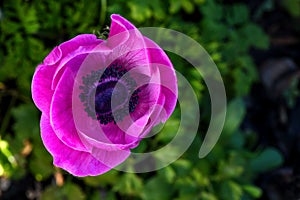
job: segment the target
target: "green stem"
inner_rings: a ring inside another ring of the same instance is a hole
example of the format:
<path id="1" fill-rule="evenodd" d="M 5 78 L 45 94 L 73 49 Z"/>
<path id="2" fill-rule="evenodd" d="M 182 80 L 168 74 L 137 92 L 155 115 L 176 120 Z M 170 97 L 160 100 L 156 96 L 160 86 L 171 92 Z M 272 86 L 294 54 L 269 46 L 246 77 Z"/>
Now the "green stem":
<path id="1" fill-rule="evenodd" d="M 107 8 L 107 0 L 101 0 L 101 4 L 100 17 L 100 23 L 101 27 L 103 27 L 105 20 Z"/>

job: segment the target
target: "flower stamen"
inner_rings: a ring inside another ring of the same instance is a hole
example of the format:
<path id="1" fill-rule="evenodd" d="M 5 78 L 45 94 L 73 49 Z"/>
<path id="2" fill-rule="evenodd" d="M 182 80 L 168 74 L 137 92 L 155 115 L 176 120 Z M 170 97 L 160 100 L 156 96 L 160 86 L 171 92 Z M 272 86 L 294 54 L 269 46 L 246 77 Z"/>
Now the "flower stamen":
<path id="1" fill-rule="evenodd" d="M 91 118 L 99 120 L 100 124 L 107 124 L 113 122 L 115 123 L 122 120 L 130 113 L 134 112 L 139 102 L 139 95 L 140 89 L 136 89 L 136 84 L 135 80 L 130 77 L 125 79 L 121 79 L 128 71 L 116 62 L 104 70 L 93 71 L 89 74 L 81 78 L 84 85 L 79 87 L 83 91 L 79 96 L 82 103 L 84 104 L 85 110 Z M 92 102 L 92 95 L 94 95 L 94 102 Z M 112 108 L 112 101 L 114 106 Z"/>

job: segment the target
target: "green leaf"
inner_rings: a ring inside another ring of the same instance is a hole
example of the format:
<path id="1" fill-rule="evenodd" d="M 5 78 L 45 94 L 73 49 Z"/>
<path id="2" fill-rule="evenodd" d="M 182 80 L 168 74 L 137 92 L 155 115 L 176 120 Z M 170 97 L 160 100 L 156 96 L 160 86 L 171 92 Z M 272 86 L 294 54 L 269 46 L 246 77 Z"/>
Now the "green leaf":
<path id="1" fill-rule="evenodd" d="M 150 6 L 152 9 L 153 16 L 158 20 L 164 20 L 166 16 L 166 13 L 164 9 L 164 1 L 156 0 L 152 0 Z"/>
<path id="2" fill-rule="evenodd" d="M 194 12 L 194 6 L 191 2 L 190 0 L 181 0 L 181 4 L 184 11 L 190 14 Z"/>
<path id="3" fill-rule="evenodd" d="M 299 17 L 300 15 L 300 1 L 298 0 L 286 0 L 281 2 L 280 2 L 289 13 L 290 14 L 294 17 Z"/>
<path id="4" fill-rule="evenodd" d="M 124 174 L 121 178 L 116 184 L 113 188 L 113 190 L 119 192 L 120 194 L 134 196 L 140 196 L 140 193 L 143 187 L 143 184 L 142 179 L 140 179 L 136 174 L 130 173 L 126 173 L 128 174 Z"/>
<path id="5" fill-rule="evenodd" d="M 198 169 L 196 168 L 195 167 L 192 171 L 191 175 L 197 184 L 197 185 L 201 187 L 205 187 L 209 186 L 210 182 L 208 177 Z"/>
<path id="6" fill-rule="evenodd" d="M 201 192 L 200 197 L 199 199 L 204 200 L 218 200 L 218 199 L 214 194 L 206 192 Z"/>
<path id="7" fill-rule="evenodd" d="M 86 184 L 93 187 L 97 187 L 101 186 L 104 187 L 115 184 L 119 179 L 120 178 L 118 172 L 114 170 L 112 170 L 108 172 L 99 176 L 90 176 L 82 178 L 85 183 Z"/>
<path id="8" fill-rule="evenodd" d="M 244 171 L 244 167 L 236 164 L 234 163 L 227 162 L 223 160 L 222 159 L 219 163 L 218 170 L 219 168 L 217 176 L 219 176 L 221 179 L 236 178 L 240 177 Z"/>
<path id="9" fill-rule="evenodd" d="M 170 142 L 174 137 L 177 133 L 178 129 L 180 125 L 180 121 L 174 117 L 171 116 L 171 117 L 163 126 L 162 130 L 158 133 L 157 138 L 159 141 L 166 142 Z"/>
<path id="10" fill-rule="evenodd" d="M 227 8 L 225 14 L 225 18 L 227 22 L 230 26 L 237 25 L 247 22 L 249 17 L 248 9 L 246 5 L 240 4 L 235 4 Z"/>
<path id="11" fill-rule="evenodd" d="M 176 175 L 175 170 L 170 166 L 168 166 L 158 171 L 158 175 L 163 179 L 167 181 L 168 183 L 172 183 L 176 177 Z"/>
<path id="12" fill-rule="evenodd" d="M 39 123 L 38 112 L 34 105 L 32 104 L 24 104 L 12 109 L 12 114 L 16 122 L 13 126 L 13 128 L 15 132 L 17 138 L 21 138 L 19 139 L 22 140 L 26 138 L 30 138 L 34 139 L 38 137 L 39 137 Z"/>
<path id="13" fill-rule="evenodd" d="M 174 199 L 175 200 L 185 200 L 198 199 L 198 195 L 192 194 L 183 194 L 185 195 L 180 195 L 180 196 Z M 203 198 L 201 198 L 201 200 L 205 199 Z M 214 200 L 216 200 L 215 198 Z"/>
<path id="14" fill-rule="evenodd" d="M 246 72 L 249 70 L 241 68 L 236 68 L 232 73 L 234 78 L 234 82 L 235 82 L 233 89 L 234 88 L 236 96 L 240 97 L 243 96 L 247 95 L 249 92 L 254 79 L 251 77 L 251 73 Z"/>
<path id="15" fill-rule="evenodd" d="M 183 176 L 187 175 L 190 171 L 192 167 L 192 163 L 188 160 L 180 159 L 176 161 L 171 165 L 173 165 L 177 175 L 179 176 Z"/>
<path id="16" fill-rule="evenodd" d="M 245 137 L 245 133 L 240 131 L 236 131 L 229 140 L 229 145 L 227 145 L 231 147 L 229 148 L 238 149 L 242 149 L 244 147 L 245 141 L 246 140 Z"/>
<path id="17" fill-rule="evenodd" d="M 267 49 L 269 45 L 269 41 L 268 37 L 263 31 L 260 27 L 253 23 L 251 23 L 249 22 L 242 27 L 241 32 L 241 37 L 244 37 L 249 44 L 249 46 L 253 46 L 262 49 Z"/>
<path id="18" fill-rule="evenodd" d="M 180 149 L 179 149 L 178 145 L 173 145 L 169 144 L 165 146 L 164 147 L 164 148 L 154 152 L 153 151 L 153 155 L 157 163 L 157 166 L 165 166 L 167 164 L 171 163 L 172 161 L 177 159 L 179 155 L 181 155 Z"/>
<path id="19" fill-rule="evenodd" d="M 27 42 L 31 48 L 28 49 L 28 55 L 31 60 L 36 62 L 39 63 L 40 63 L 42 59 L 46 56 L 46 52 L 43 45 L 42 41 L 39 40 L 32 37 L 29 37 Z"/>
<path id="20" fill-rule="evenodd" d="M 277 150 L 273 148 L 268 148 L 263 151 L 256 157 L 251 160 L 249 164 L 249 165 L 252 169 L 254 171 L 257 173 L 265 172 L 269 170 L 273 169 L 279 166 L 283 163 L 283 158 L 280 152 Z"/>
<path id="21" fill-rule="evenodd" d="M 181 6 L 181 0 L 172 0 L 174 1 L 170 1 L 170 4 L 169 11 L 171 14 L 175 14 L 176 13 L 180 10 Z"/>
<path id="22" fill-rule="evenodd" d="M 28 34 L 32 34 L 37 32 L 38 31 L 40 26 L 37 20 L 36 11 L 33 7 L 29 7 L 25 10 L 21 10 L 24 12 L 18 14 L 21 16 L 19 16 L 22 21 L 22 23 L 24 26 L 25 30 Z M 25 7 L 26 6 L 22 7 L 25 8 Z M 25 13 L 26 11 L 26 15 Z"/>
<path id="23" fill-rule="evenodd" d="M 59 200 L 74 200 L 74 199 L 78 200 L 85 199 L 85 195 L 82 191 L 79 186 L 76 185 L 71 183 L 67 183 L 61 187 L 55 186 L 50 186 L 45 189 L 41 196 L 41 200 L 54 200 L 52 199 Z"/>
<path id="24" fill-rule="evenodd" d="M 244 101 L 240 98 L 235 98 L 237 99 L 233 99 L 228 105 L 227 109 L 226 118 L 223 130 L 223 135 L 224 133 L 227 137 L 228 136 L 234 133 L 239 127 L 244 118 L 246 111 Z"/>
<path id="25" fill-rule="evenodd" d="M 220 199 L 225 200 L 241 200 L 242 194 L 243 196 L 243 191 L 241 187 L 236 182 L 232 181 L 226 181 L 221 183 L 220 195 Z"/>
<path id="26" fill-rule="evenodd" d="M 243 188 L 244 191 L 248 193 L 251 197 L 256 198 L 257 198 L 261 197 L 262 193 L 262 189 L 261 189 L 258 187 L 251 185 L 244 185 Z"/>
<path id="27" fill-rule="evenodd" d="M 218 21 L 219 20 L 223 17 L 223 11 L 224 13 L 222 6 L 214 1 L 206 1 L 204 5 L 200 7 L 200 8 L 206 19 L 212 22 L 213 24 L 214 20 Z"/>
<path id="28" fill-rule="evenodd" d="M 142 193 L 142 199 L 147 200 L 156 200 L 158 199 L 163 200 L 170 199 L 173 189 L 170 184 L 167 183 L 165 179 L 163 179 L 160 177 L 153 177 L 146 183 Z"/>
<path id="29" fill-rule="evenodd" d="M 189 174 L 188 176 L 181 176 L 176 179 L 175 183 L 175 187 L 178 188 L 179 195 L 180 197 L 185 196 L 197 196 L 199 192 L 199 186 L 194 178 Z"/>
<path id="30" fill-rule="evenodd" d="M 150 7 L 147 1 L 142 1 L 132 0 L 134 1 L 127 2 L 130 9 L 130 13 L 132 18 L 137 21 L 139 22 L 143 22 L 152 16 L 152 12 Z"/>

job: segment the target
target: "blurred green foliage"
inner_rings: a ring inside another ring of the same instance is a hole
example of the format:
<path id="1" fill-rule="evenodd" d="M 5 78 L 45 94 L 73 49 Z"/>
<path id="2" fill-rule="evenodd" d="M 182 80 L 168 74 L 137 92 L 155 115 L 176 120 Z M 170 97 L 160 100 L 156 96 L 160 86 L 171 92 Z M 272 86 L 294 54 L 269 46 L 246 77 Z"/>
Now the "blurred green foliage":
<path id="1" fill-rule="evenodd" d="M 82 0 L 76 1 L 71 0 L 57 1 L 17 0 L 13 1 L 5 0 L 0 7 L 0 103 L 0 176 L 19 180 L 28 173 L 33 174 L 38 182 L 53 179 L 57 170 L 53 166 L 51 157 L 42 144 L 39 133 L 39 112 L 32 103 L 30 91 L 31 79 L 35 68 L 54 46 L 79 34 L 101 32 L 110 24 L 109 15 L 113 13 L 120 14 L 139 27 L 153 26 L 170 28 L 181 32 L 195 39 L 207 50 L 218 67 L 224 80 L 229 101 L 226 122 L 221 138 L 210 154 L 205 159 L 199 159 L 197 154 L 206 128 L 201 128 L 191 147 L 181 158 L 166 168 L 151 173 L 139 174 L 122 173 L 114 170 L 97 177 L 75 178 L 64 172 L 65 183 L 61 186 L 53 182 L 44 189 L 41 199 L 142 199 L 146 200 L 157 199 L 167 199 L 186 200 L 191 199 L 214 200 L 219 199 L 224 200 L 255 199 L 261 197 L 262 191 L 252 183 L 259 173 L 275 168 L 282 163 L 282 156 L 274 149 L 255 149 L 255 134 L 249 131 L 241 131 L 240 127 L 246 112 L 245 104 L 242 97 L 247 95 L 252 84 L 258 78 L 254 64 L 248 52 L 250 48 L 268 48 L 268 38 L 261 29 L 252 20 L 246 5 L 239 3 L 226 5 L 216 0 L 171 0 L 161 1 L 157 0 L 145 1 L 136 0 L 86 1 Z M 170 54 L 173 64 L 178 71 L 185 75 L 195 90 L 201 107 L 203 124 L 208 124 L 210 108 L 209 96 L 201 77 L 186 61 L 175 55 Z M 180 112 L 178 107 L 171 118 L 165 125 L 160 134 L 150 140 L 143 141 L 135 151 L 153 150 L 169 142 L 174 136 L 180 121 Z"/>
<path id="2" fill-rule="evenodd" d="M 286 10 L 288 11 L 291 16 L 296 17 L 300 17 L 300 0 L 288 0 L 281 2 Z"/>

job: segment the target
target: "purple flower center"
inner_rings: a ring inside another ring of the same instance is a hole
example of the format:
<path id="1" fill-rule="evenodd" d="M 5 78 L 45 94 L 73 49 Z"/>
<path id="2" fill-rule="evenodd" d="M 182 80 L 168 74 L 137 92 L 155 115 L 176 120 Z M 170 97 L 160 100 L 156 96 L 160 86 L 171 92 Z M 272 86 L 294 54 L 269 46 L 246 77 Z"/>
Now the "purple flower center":
<path id="1" fill-rule="evenodd" d="M 108 68 L 104 70 L 100 70 L 96 72 L 93 71 L 90 75 L 83 77 L 83 82 L 84 86 L 80 86 L 80 89 L 84 91 L 80 95 L 81 102 L 83 102 L 85 107 L 85 111 L 89 114 L 88 115 L 98 120 L 102 124 L 106 124 L 123 120 L 124 117 L 130 113 L 134 112 L 135 109 L 138 104 L 140 88 L 135 90 L 136 86 L 136 81 L 129 76 L 126 76 L 130 78 L 119 79 L 128 71 L 121 66 L 116 64 L 111 64 Z M 93 94 L 95 101 L 93 105 L 92 98 Z M 101 73 L 103 75 L 100 77 Z"/>
<path id="2" fill-rule="evenodd" d="M 103 113 L 108 113 L 112 111 L 111 105 L 112 97 L 114 97 L 113 101 L 114 101 L 114 103 L 120 106 L 124 104 L 123 100 L 128 99 L 128 95 L 127 88 L 123 84 L 119 84 L 116 88 L 117 81 L 112 80 L 114 81 L 102 82 L 104 83 L 99 83 L 96 90 L 95 99 L 95 105 L 96 113 L 105 114 Z M 114 96 L 113 95 L 114 92 Z"/>

